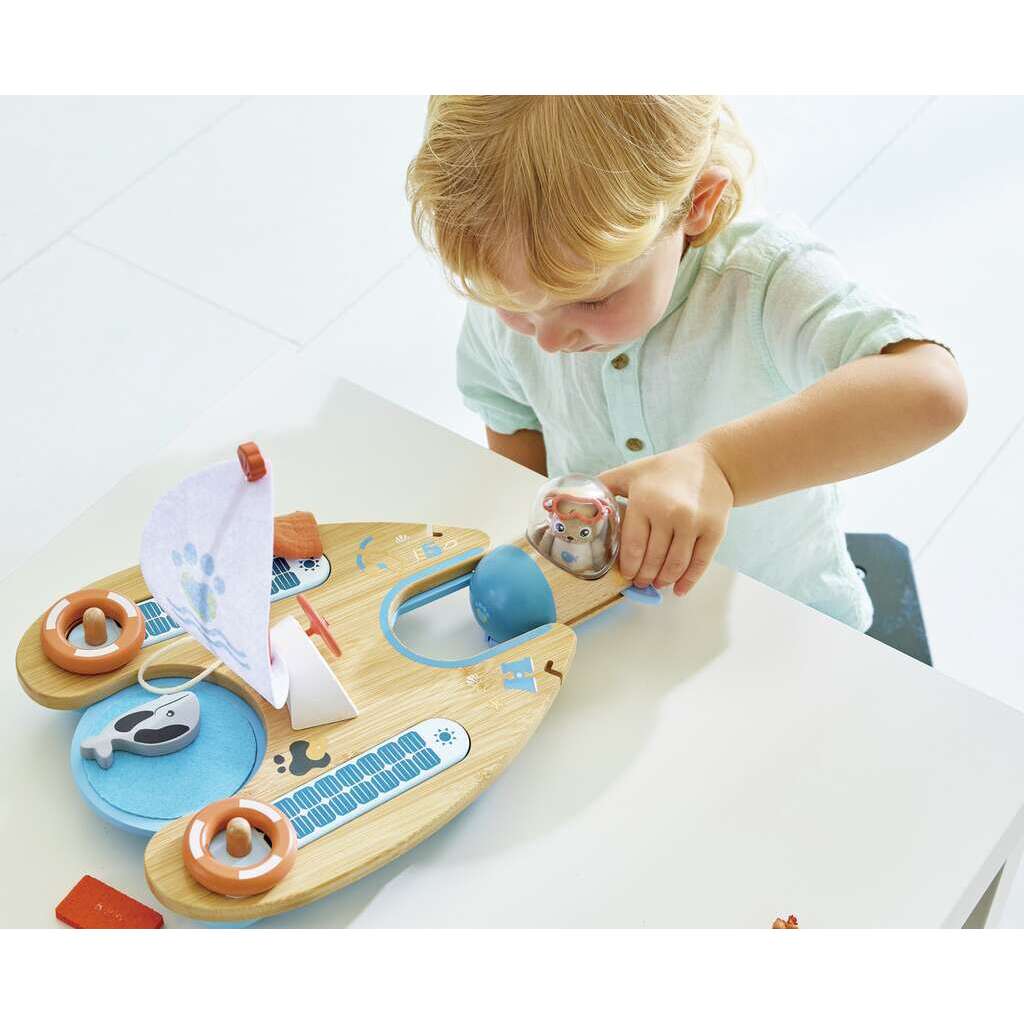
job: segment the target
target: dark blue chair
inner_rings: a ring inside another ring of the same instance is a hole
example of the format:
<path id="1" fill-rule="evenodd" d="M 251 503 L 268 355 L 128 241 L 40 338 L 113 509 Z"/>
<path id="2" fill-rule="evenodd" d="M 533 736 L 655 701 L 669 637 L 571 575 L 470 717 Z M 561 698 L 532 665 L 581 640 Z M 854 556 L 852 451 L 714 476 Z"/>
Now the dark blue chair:
<path id="1" fill-rule="evenodd" d="M 887 534 L 846 534 L 848 552 L 864 580 L 874 606 L 874 619 L 868 635 L 930 666 L 932 662 L 928 640 L 919 602 L 909 550 L 906 545 Z"/>

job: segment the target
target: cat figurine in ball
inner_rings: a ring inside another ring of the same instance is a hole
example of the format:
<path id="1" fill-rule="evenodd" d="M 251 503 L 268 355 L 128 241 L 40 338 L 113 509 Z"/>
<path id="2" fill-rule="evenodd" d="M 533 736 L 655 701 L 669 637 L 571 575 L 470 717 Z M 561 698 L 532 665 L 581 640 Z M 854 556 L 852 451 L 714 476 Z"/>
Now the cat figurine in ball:
<path id="1" fill-rule="evenodd" d="M 547 527 L 538 544 L 539 550 L 553 562 L 575 575 L 589 577 L 602 574 L 611 562 L 611 533 L 609 526 L 613 512 L 609 503 L 600 498 L 584 497 L 554 490 L 543 497 L 542 506 L 547 516 Z"/>

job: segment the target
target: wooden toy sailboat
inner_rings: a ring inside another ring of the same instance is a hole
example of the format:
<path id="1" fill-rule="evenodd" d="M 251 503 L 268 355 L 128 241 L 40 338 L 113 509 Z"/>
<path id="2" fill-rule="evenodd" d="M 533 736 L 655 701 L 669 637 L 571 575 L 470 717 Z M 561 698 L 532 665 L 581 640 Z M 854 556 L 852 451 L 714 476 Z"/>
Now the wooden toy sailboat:
<path id="1" fill-rule="evenodd" d="M 320 524 L 310 556 L 290 559 L 274 553 L 272 474 L 254 444 L 239 448 L 240 465 L 224 462 L 189 477 L 159 502 L 143 532 L 141 567 L 125 569 L 55 603 L 25 634 L 17 651 L 17 671 L 26 693 L 46 707 L 86 709 L 74 742 L 130 719 L 133 740 L 152 730 L 137 723 L 144 702 L 164 707 L 136 684 L 137 679 L 161 692 L 193 688 L 202 710 L 194 742 L 157 757 L 118 751 L 107 769 L 72 748 L 73 772 L 84 795 L 109 821 L 152 836 L 145 851 L 146 878 L 161 904 L 188 917 L 222 922 L 258 919 L 300 906 L 363 877 L 425 839 L 475 799 L 518 753 L 549 709 L 571 665 L 576 639 L 571 627 L 619 601 L 627 586 L 615 567 L 618 539 L 614 500 L 581 494 L 579 479 L 538 495 L 538 519 L 523 538 L 488 552 L 488 537 L 472 529 L 405 523 Z M 448 661 L 411 651 L 394 630 L 398 616 L 462 588 L 493 646 L 473 656 Z M 541 554 L 545 529 L 557 531 L 562 567 Z M 586 577 L 573 573 L 571 544 L 586 545 Z M 606 569 L 594 571 L 598 524 Z M 305 630 L 294 616 L 298 601 L 311 624 Z"/>

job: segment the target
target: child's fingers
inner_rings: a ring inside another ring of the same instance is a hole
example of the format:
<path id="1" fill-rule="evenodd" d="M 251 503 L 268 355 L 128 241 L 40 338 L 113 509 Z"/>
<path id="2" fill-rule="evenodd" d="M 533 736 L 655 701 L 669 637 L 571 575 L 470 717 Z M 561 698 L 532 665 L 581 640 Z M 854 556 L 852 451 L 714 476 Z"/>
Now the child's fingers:
<path id="1" fill-rule="evenodd" d="M 638 508 L 631 506 L 627 509 L 622 526 L 619 559 L 619 569 L 625 579 L 632 581 L 640 567 L 646 551 L 650 528 L 649 521 Z"/>
<path id="2" fill-rule="evenodd" d="M 656 525 L 652 525 L 647 542 L 645 554 L 633 584 L 640 589 L 647 587 L 658 574 L 661 569 L 672 540 L 672 534 L 671 529 Z"/>
<path id="3" fill-rule="evenodd" d="M 628 496 L 629 482 L 631 475 L 631 466 L 623 465 L 600 473 L 597 478 L 615 495 L 624 497 Z"/>
<path id="4" fill-rule="evenodd" d="M 677 531 L 655 581 L 655 587 L 660 588 L 675 585 L 690 564 L 694 545 L 692 534 L 682 531 Z"/>
<path id="5" fill-rule="evenodd" d="M 694 546 L 692 556 L 688 566 L 683 575 L 675 585 L 674 591 L 679 597 L 688 593 L 704 574 L 709 566 L 722 537 L 711 533 L 701 535 Z"/>

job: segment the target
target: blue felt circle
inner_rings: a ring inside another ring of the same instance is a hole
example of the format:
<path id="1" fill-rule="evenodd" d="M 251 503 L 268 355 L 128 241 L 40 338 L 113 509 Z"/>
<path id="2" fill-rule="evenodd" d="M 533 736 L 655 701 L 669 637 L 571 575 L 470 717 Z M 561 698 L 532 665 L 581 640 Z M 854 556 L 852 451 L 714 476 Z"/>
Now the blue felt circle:
<path id="1" fill-rule="evenodd" d="M 198 737 L 183 750 L 159 756 L 146 756 L 115 750 L 112 767 L 103 770 L 94 760 L 81 758 L 80 746 L 84 739 L 98 734 L 113 719 L 155 698 L 136 684 L 85 709 L 73 736 L 71 748 L 71 770 L 84 797 L 102 817 L 129 831 L 151 835 L 172 820 L 222 798 L 235 794 L 248 780 L 261 762 L 265 748 L 265 736 L 260 716 L 246 701 L 217 684 L 202 682 L 192 688 L 200 703 L 200 724 Z M 184 677 L 157 679 L 157 685 L 170 687 L 184 681 Z"/>

